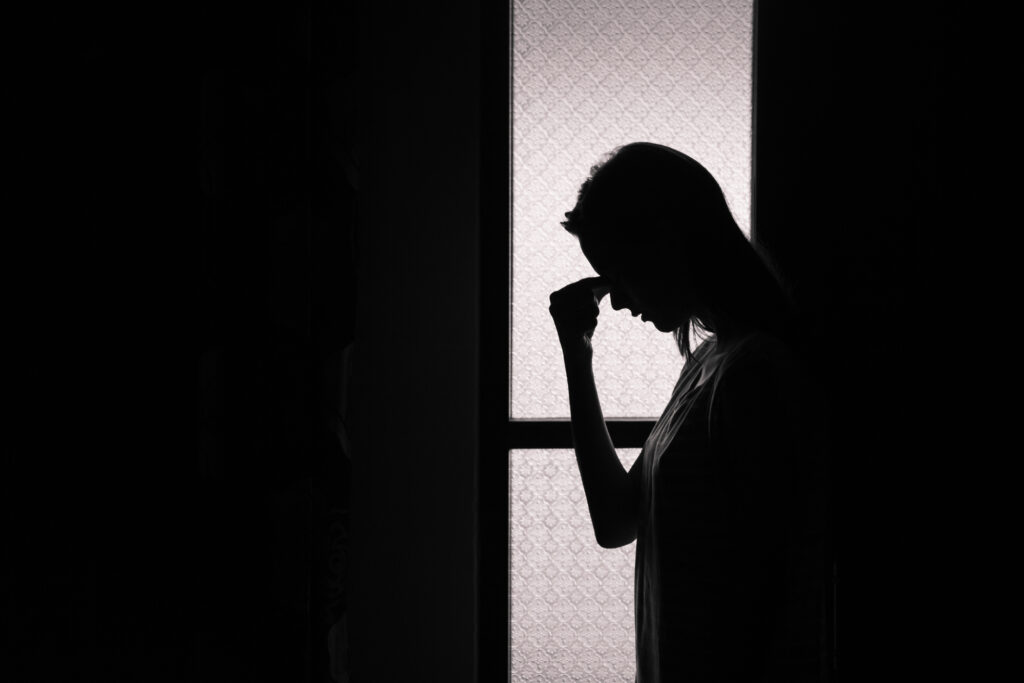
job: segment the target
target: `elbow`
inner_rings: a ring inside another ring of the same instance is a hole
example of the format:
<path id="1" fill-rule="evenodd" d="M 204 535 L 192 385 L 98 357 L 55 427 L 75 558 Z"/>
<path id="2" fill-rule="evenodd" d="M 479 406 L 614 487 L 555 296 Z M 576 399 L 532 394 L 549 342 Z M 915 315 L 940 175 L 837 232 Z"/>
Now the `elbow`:
<path id="1" fill-rule="evenodd" d="M 613 509 L 604 509 L 601 515 L 592 515 L 593 527 L 595 534 L 595 538 L 599 546 L 606 549 L 618 548 L 627 545 L 636 539 L 638 528 L 638 518 L 636 514 L 634 505 L 630 504 Z"/>
<path id="2" fill-rule="evenodd" d="M 599 531 L 595 529 L 595 535 L 597 543 L 601 548 L 608 549 L 612 549 L 625 546 L 632 542 L 636 539 L 636 528 L 629 529 L 623 528 L 621 529 Z"/>

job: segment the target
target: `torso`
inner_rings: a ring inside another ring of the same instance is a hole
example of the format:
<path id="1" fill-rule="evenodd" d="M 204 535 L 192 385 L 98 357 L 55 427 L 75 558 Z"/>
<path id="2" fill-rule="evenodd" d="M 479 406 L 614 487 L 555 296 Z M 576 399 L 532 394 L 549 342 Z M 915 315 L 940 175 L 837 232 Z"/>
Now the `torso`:
<path id="1" fill-rule="evenodd" d="M 690 525 L 700 525 L 700 518 L 707 510 L 709 484 L 714 480 L 706 431 L 701 426 L 706 424 L 715 369 L 721 362 L 712 365 L 713 355 L 711 345 L 700 348 L 694 355 L 700 366 L 684 368 L 669 404 L 645 443 L 643 452 L 641 519 L 638 531 L 635 591 L 638 683 L 662 681 L 662 660 L 671 654 L 661 652 L 663 642 L 690 638 L 691 634 L 676 631 L 675 607 L 679 602 L 670 595 L 675 587 L 686 591 L 692 578 L 675 570 L 682 558 L 691 554 L 708 558 L 708 552 L 694 546 L 693 540 L 706 535 L 694 526 L 689 529 L 680 528 L 680 520 Z M 678 543 L 668 542 L 669 537 L 684 536 Z M 662 607 L 671 604 L 668 614 Z"/>
<path id="2" fill-rule="evenodd" d="M 683 369 L 668 406 L 645 443 L 641 457 L 641 510 L 637 541 L 635 593 L 638 683 L 657 683 L 679 680 L 683 675 L 696 682 L 721 675 L 726 667 L 737 665 L 736 638 L 750 636 L 736 625 L 745 615 L 743 601 L 735 599 L 735 587 L 749 580 L 744 567 L 736 568 L 736 542 L 730 522 L 733 502 L 732 474 L 711 439 L 710 421 L 716 387 L 747 339 L 720 350 L 707 341 L 693 354 L 697 363 Z M 714 680 L 745 680 L 739 672 L 736 677 Z"/>

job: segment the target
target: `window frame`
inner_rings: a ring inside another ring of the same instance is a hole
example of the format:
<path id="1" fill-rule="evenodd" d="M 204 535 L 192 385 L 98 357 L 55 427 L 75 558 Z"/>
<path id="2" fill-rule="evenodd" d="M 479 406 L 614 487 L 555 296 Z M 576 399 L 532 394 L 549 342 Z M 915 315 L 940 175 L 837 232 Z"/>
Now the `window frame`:
<path id="1" fill-rule="evenodd" d="M 567 419 L 524 419 L 511 417 L 512 209 L 512 22 L 513 2 L 503 7 L 501 3 L 486 3 L 481 9 L 480 285 L 480 343 L 479 444 L 477 504 L 477 681 L 511 680 L 509 465 L 511 449 L 572 449 L 571 422 Z M 756 189 L 758 1 L 753 1 L 751 155 L 751 241 L 756 237 Z M 641 448 L 655 421 L 636 417 L 605 420 L 615 448 Z M 504 308 L 490 304 L 504 300 Z"/>

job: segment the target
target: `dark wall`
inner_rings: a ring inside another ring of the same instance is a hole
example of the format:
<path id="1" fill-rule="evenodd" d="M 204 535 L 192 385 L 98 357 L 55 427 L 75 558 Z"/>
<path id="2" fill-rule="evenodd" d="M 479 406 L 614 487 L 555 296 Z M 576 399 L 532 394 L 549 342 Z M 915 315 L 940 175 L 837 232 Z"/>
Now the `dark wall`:
<path id="1" fill-rule="evenodd" d="M 983 79 L 1000 71 L 984 50 L 990 37 L 971 14 L 935 4 L 763 3 L 759 2 L 755 173 L 757 238 L 772 252 L 812 323 L 818 369 L 832 401 L 835 548 L 838 560 L 837 621 L 840 680 L 916 679 L 927 670 L 947 671 L 966 649 L 963 623 L 973 623 L 962 603 L 971 567 L 981 559 L 967 519 L 979 505 L 971 486 L 984 433 L 969 434 L 981 391 L 957 361 L 971 357 L 972 335 L 961 336 L 956 320 L 972 316 L 997 290 L 977 296 L 981 274 L 970 258 L 1000 221 L 987 198 L 994 189 L 989 179 L 991 144 L 978 135 L 981 128 L 996 125 Z"/>
<path id="2" fill-rule="evenodd" d="M 19 431 L 12 472 L 3 477 L 12 528 L 5 554 L 4 663 L 15 670 L 9 680 L 210 681 L 325 681 L 344 639 L 329 637 L 345 627 L 349 460 L 340 419 L 347 353 L 355 331 L 354 95 L 358 28 L 352 3 L 180 3 L 171 8 L 82 8 L 21 24 L 55 29 L 25 38 L 37 55 L 20 105 L 26 120 L 16 129 L 27 150 L 21 165 L 22 203 L 31 211 L 17 231 L 15 277 L 21 284 L 15 365 L 27 372 L 16 388 Z"/>
<path id="3" fill-rule="evenodd" d="M 354 681 L 474 680 L 475 552 L 476 505 L 479 231 L 478 219 L 480 131 L 479 17 L 475 2 L 423 4 L 398 15 L 386 2 L 361 4 L 360 170 L 359 296 L 352 405 L 354 444 L 353 532 L 352 661 Z"/>

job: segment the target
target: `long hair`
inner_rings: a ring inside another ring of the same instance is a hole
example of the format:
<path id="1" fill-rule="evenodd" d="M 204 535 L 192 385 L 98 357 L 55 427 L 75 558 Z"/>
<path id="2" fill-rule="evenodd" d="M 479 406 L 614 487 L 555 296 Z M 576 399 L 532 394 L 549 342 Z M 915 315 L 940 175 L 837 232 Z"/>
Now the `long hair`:
<path id="1" fill-rule="evenodd" d="M 711 335 L 716 324 L 763 331 L 793 345 L 795 308 L 772 267 L 747 239 L 732 216 L 719 184 L 701 164 L 677 150 L 653 143 L 639 142 L 619 147 L 591 168 L 591 175 L 580 187 L 576 205 L 561 224 L 574 236 L 593 235 L 612 244 L 642 245 L 647 249 L 663 248 L 667 244 L 683 244 L 679 270 L 707 319 L 695 314 L 673 332 L 680 353 L 690 362 L 693 358 L 692 333 L 698 337 Z"/>

